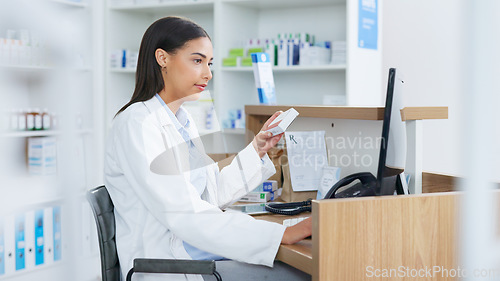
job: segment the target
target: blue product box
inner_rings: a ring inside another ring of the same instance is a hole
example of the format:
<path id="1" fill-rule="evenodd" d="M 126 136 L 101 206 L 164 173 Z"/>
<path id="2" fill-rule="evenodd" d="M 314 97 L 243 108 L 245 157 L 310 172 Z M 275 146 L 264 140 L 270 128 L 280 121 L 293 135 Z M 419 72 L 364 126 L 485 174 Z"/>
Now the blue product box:
<path id="1" fill-rule="evenodd" d="M 276 104 L 276 97 L 274 80 L 273 76 L 272 67 L 269 54 L 261 52 L 257 53 L 252 53 L 251 55 L 253 67 L 254 76 L 259 98 L 259 102 L 262 104 L 269 104 L 273 105 Z"/>

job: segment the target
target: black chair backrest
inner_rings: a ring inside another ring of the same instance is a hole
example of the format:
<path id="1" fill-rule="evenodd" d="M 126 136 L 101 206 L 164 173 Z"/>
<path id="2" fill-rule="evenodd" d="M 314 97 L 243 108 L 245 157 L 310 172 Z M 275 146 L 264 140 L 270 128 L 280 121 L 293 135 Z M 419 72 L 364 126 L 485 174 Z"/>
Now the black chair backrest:
<path id="1" fill-rule="evenodd" d="M 120 281 L 120 267 L 116 248 L 115 233 L 115 227 L 114 206 L 105 186 L 99 186 L 99 187 L 92 189 L 87 192 L 87 198 L 93 212 L 97 227 L 98 237 L 100 252 L 102 277 L 102 281 Z"/>

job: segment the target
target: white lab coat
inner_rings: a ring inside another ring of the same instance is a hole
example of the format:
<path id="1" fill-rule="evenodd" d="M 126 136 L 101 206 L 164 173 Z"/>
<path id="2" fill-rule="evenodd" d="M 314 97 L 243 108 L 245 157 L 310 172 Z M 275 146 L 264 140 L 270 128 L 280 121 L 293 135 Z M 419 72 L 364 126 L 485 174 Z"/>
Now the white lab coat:
<path id="1" fill-rule="evenodd" d="M 184 241 L 202 250 L 234 260 L 254 264 L 272 266 L 285 229 L 282 225 L 255 219 L 242 213 L 221 210 L 260 184 L 275 172 L 274 166 L 267 155 L 261 160 L 251 144 L 241 151 L 231 164 L 220 171 L 216 163 L 212 161 L 207 168 L 207 187 L 201 197 L 190 181 L 187 146 L 160 102 L 154 97 L 147 101 L 133 104 L 115 118 L 106 146 L 105 165 L 105 183 L 115 207 L 116 233 L 117 248 L 122 272 L 122 280 L 133 265 L 133 258 L 159 258 L 192 259 L 182 246 Z M 192 275 L 134 274 L 134 281 L 142 277 L 146 280 L 203 280 L 200 276 Z M 189 116 L 192 126 L 189 134 L 198 136 L 193 120 Z M 197 148 L 203 149 L 200 141 L 195 141 Z"/>

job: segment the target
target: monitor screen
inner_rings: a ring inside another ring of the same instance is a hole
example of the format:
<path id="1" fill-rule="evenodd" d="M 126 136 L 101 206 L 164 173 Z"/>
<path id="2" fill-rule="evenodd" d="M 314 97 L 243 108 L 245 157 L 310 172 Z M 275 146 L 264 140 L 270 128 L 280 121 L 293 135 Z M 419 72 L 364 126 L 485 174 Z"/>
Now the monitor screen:
<path id="1" fill-rule="evenodd" d="M 397 176 L 404 171 L 406 159 L 406 128 L 401 116 L 401 110 L 404 106 L 403 105 L 402 87 L 404 82 L 401 78 L 401 76 L 394 68 L 389 69 L 387 91 L 381 141 L 378 167 L 376 179 L 377 179 L 376 190 L 376 195 L 391 195 L 395 192 Z"/>

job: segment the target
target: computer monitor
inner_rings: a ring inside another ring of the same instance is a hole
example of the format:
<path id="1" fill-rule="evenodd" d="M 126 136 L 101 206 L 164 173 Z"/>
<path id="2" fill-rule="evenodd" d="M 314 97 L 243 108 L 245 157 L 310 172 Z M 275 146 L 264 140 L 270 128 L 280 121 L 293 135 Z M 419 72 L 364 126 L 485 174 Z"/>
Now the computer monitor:
<path id="1" fill-rule="evenodd" d="M 402 120 L 400 111 L 403 107 L 402 87 L 404 82 L 395 68 L 389 68 L 388 81 L 383 123 L 377 174 L 377 182 L 376 195 L 390 195 L 394 194 L 398 177 L 404 170 L 406 159 L 406 129 L 405 124 Z"/>
<path id="2" fill-rule="evenodd" d="M 343 178 L 336 183 L 325 196 L 325 199 L 382 195 L 393 195 L 396 190 L 398 194 L 404 194 L 400 175 L 404 170 L 406 159 L 406 131 L 405 124 L 402 120 L 400 111 L 403 107 L 403 102 L 402 87 L 404 82 L 395 68 L 389 69 L 386 99 L 384 113 L 384 117 L 382 127 L 382 134 L 380 146 L 378 168 L 376 177 L 369 172 L 364 172 L 352 174 Z M 358 183 L 348 186 L 355 181 L 360 181 Z"/>

